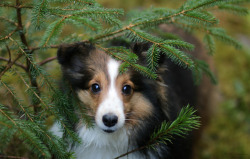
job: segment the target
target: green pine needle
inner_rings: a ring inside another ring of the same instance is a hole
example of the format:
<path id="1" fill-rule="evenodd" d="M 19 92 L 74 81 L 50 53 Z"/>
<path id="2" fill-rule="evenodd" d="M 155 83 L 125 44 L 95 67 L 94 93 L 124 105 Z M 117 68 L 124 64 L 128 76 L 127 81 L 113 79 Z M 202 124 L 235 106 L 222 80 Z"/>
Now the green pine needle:
<path id="1" fill-rule="evenodd" d="M 218 5 L 219 9 L 227 11 L 231 13 L 231 12 L 237 15 L 241 15 L 243 16 L 248 15 L 249 11 L 248 9 L 237 5 L 228 4 L 224 4 L 219 6 Z"/>
<path id="2" fill-rule="evenodd" d="M 155 131 L 151 136 L 150 140 L 147 145 L 148 148 L 154 148 L 161 143 L 162 144 L 166 144 L 171 143 L 175 136 L 178 136 L 183 137 L 188 134 L 188 132 L 192 131 L 194 129 L 198 129 L 200 125 L 200 120 L 199 122 L 200 117 L 195 115 L 195 111 L 196 112 L 193 108 L 188 105 L 181 110 L 177 118 L 171 123 L 166 121 L 162 123 L 160 128 L 156 130 Z"/>
<path id="3" fill-rule="evenodd" d="M 205 35 L 203 40 L 206 45 L 207 51 L 208 49 L 208 54 L 211 55 L 213 55 L 215 51 L 215 44 L 214 40 L 212 36 L 208 34 Z"/>
<path id="4" fill-rule="evenodd" d="M 242 47 L 242 45 L 237 41 L 228 35 L 226 33 L 224 29 L 220 28 L 211 28 L 209 29 L 208 30 L 210 35 L 211 35 L 215 38 L 221 41 L 230 45 L 232 45 L 237 49 L 241 49 Z"/>
<path id="5" fill-rule="evenodd" d="M 164 44 L 159 46 L 162 52 L 166 54 L 167 56 L 168 57 L 175 63 L 180 66 L 184 68 L 188 68 L 192 70 L 194 67 L 194 63 L 192 59 L 185 53 L 174 47 L 173 46 Z"/>

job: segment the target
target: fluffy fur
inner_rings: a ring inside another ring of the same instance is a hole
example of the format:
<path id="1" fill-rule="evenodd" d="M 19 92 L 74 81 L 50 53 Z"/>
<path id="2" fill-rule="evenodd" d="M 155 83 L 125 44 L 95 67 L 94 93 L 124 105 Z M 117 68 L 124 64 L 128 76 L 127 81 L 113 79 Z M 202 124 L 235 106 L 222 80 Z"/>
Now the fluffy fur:
<path id="1" fill-rule="evenodd" d="M 168 121 L 172 121 L 176 118 L 181 107 L 188 104 L 193 105 L 197 104 L 196 100 L 197 94 L 197 89 L 193 82 L 192 76 L 190 71 L 179 67 L 163 56 L 160 62 L 160 68 L 158 71 L 159 78 L 155 80 L 148 79 L 132 69 L 123 74 L 118 73 L 121 62 L 115 60 L 102 51 L 97 49 L 92 45 L 84 43 L 78 43 L 73 45 L 62 45 L 58 51 L 58 60 L 62 67 L 62 71 L 64 76 L 70 83 L 81 101 L 88 109 L 89 116 L 93 117 L 93 128 L 89 128 L 81 122 L 77 124 L 76 129 L 82 141 L 82 145 L 76 145 L 73 149 L 78 159 L 86 158 L 91 159 L 101 158 L 105 159 L 114 158 L 131 150 L 145 145 L 149 139 L 154 130 L 158 128 L 164 120 Z M 186 139 L 176 137 L 172 144 L 164 145 L 159 144 L 155 150 L 144 149 L 130 154 L 123 158 L 139 159 L 143 158 L 147 159 L 186 159 L 191 158 L 192 152 L 192 146 L 194 137 L 192 132 Z M 138 55 L 140 64 L 145 65 L 145 58 L 144 53 L 149 48 L 149 44 L 136 44 L 132 47 L 132 51 Z M 107 114 L 107 123 L 104 117 Z M 54 132 L 57 129 L 55 125 Z"/>

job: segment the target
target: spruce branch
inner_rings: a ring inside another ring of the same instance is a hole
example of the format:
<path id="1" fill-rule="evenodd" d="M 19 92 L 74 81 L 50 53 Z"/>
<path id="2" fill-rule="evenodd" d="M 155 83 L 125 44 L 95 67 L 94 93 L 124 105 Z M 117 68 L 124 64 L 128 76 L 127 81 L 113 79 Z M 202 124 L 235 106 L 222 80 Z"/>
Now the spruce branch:
<path id="1" fill-rule="evenodd" d="M 147 54 L 147 58 L 148 68 L 155 72 L 158 66 L 158 61 L 160 57 L 160 51 L 156 44 L 153 44 L 149 50 L 148 50 Z"/>
<path id="2" fill-rule="evenodd" d="M 99 18 L 103 18 L 103 20 L 112 24 L 119 24 L 119 21 L 117 21 L 114 19 L 118 16 L 123 14 L 123 12 L 122 10 L 114 9 L 93 8 L 95 9 L 90 8 L 92 9 L 87 9 L 75 12 L 75 13 L 67 15 L 58 15 L 62 17 L 63 18 L 55 21 L 56 22 L 51 23 L 49 27 L 47 29 L 41 41 L 41 46 L 44 47 L 45 47 L 52 38 L 58 36 L 61 31 L 62 27 L 62 26 L 66 20 L 71 19 L 76 19 L 75 16 L 85 16 L 96 19 Z M 92 22 L 92 26 L 93 28 L 93 24 Z"/>
<path id="3" fill-rule="evenodd" d="M 96 41 L 101 39 L 104 38 L 112 36 L 118 33 L 125 32 L 123 31 L 129 30 L 135 27 L 146 26 L 152 24 L 157 25 L 161 23 L 164 23 L 164 21 L 169 20 L 171 20 L 182 15 L 188 15 L 188 13 L 201 8 L 203 9 L 208 7 L 212 7 L 218 4 L 218 3 L 215 2 L 220 2 L 224 0 L 207 0 L 201 2 L 197 5 L 190 8 L 189 7 L 187 8 L 181 7 L 179 10 L 179 11 L 172 13 L 168 13 L 167 15 L 158 17 L 153 17 L 153 18 L 149 20 L 148 18 L 139 22 L 133 24 L 129 24 L 129 25 L 122 28 L 106 34 L 98 35 L 96 37 L 92 38 L 92 41 Z M 207 22 L 216 23 L 215 19 L 211 20 L 207 20 Z M 202 20 L 201 18 L 200 20 Z M 206 21 L 205 19 L 204 21 Z"/>
<path id="4" fill-rule="evenodd" d="M 196 23 L 201 24 L 208 26 L 212 26 L 216 24 L 218 24 L 218 20 L 216 18 L 209 14 L 205 14 L 201 12 L 194 11 L 190 11 L 186 13 L 183 13 L 184 17 L 190 19 L 188 20 Z"/>
<path id="5" fill-rule="evenodd" d="M 205 35 L 203 40 L 206 45 L 208 52 L 209 55 L 213 55 L 215 51 L 215 44 L 214 40 L 212 36 L 208 34 Z"/>
<path id="6" fill-rule="evenodd" d="M 15 29 L 7 35 L 4 37 L 0 39 L 0 41 L 3 41 L 10 38 L 14 33 L 18 31 L 17 27 L 16 29 Z"/>
<path id="7" fill-rule="evenodd" d="M 48 78 L 46 73 L 36 64 L 32 61 L 30 57 L 23 49 L 14 39 L 10 38 L 11 41 L 14 42 L 15 45 L 17 46 L 21 53 L 21 55 L 24 55 L 28 61 L 29 61 L 32 66 L 32 67 L 34 70 L 35 71 L 34 74 L 41 75 L 42 75 L 42 76 L 46 83 L 52 91 L 56 92 L 49 79 Z"/>
<path id="8" fill-rule="evenodd" d="M 0 73 L 0 80 L 4 74 L 13 66 L 20 57 L 22 57 L 23 54 L 21 53 L 19 53 L 15 59 L 11 62 L 6 65 L 4 69 L 4 71 L 3 69 Z"/>
<path id="9" fill-rule="evenodd" d="M 44 140 L 43 138 L 44 142 L 50 141 L 48 142 L 54 146 L 50 146 L 50 150 L 55 154 L 59 153 L 57 151 L 61 149 L 65 149 L 64 148 L 60 146 L 65 146 L 62 143 L 58 144 L 59 140 L 52 139 L 52 138 L 51 134 L 48 134 L 48 132 L 45 132 L 45 129 L 40 127 L 36 121 L 35 121 L 30 117 L 29 113 L 27 113 L 22 105 L 11 88 L 6 85 L 5 83 L 0 80 L 0 81 L 2 84 L 12 95 L 18 102 L 18 104 L 22 109 L 31 121 L 33 126 L 29 127 L 34 131 L 31 132 L 36 132 L 38 136 L 39 132 L 40 134 L 39 136 L 44 138 Z M 33 93 L 39 101 L 40 100 L 41 102 L 44 106 L 46 110 L 50 111 L 51 107 L 47 105 L 33 89 L 31 89 L 31 88 L 24 79 L 22 75 L 16 71 L 17 74 L 21 79 L 28 89 L 32 91 L 32 95 Z M 59 156 L 58 154 L 58 158 L 62 157 L 63 156 L 68 154 L 60 154 Z M 64 125 L 63 123 L 60 124 Z M 45 139 L 46 137 L 48 140 Z M 66 130 L 68 129 L 66 128 L 65 128 Z M 39 131 L 36 130 L 39 129 Z"/>
<path id="10" fill-rule="evenodd" d="M 24 107 L 21 103 L 21 102 L 18 97 L 17 97 L 15 92 L 14 92 L 13 88 L 12 88 L 5 83 L 1 80 L 0 79 L 0 84 L 2 84 L 3 85 L 5 89 L 7 89 L 8 92 L 12 95 L 14 99 L 18 104 L 18 105 L 24 113 L 29 119 L 31 122 L 34 122 L 33 118 L 30 116 L 30 111 L 29 111 L 26 109 Z"/>
<path id="11" fill-rule="evenodd" d="M 18 24 L 16 22 L 5 17 L 1 16 L 0 15 L 0 19 L 5 21 L 11 24 L 16 26 L 17 28 Z"/>
<path id="12" fill-rule="evenodd" d="M 208 74 L 208 76 L 213 84 L 217 84 L 218 83 L 216 77 L 212 71 L 210 70 L 209 65 L 205 62 L 201 60 L 195 59 L 195 67 L 193 73 L 192 71 L 195 80 L 195 84 L 199 84 L 201 80 L 201 78 L 204 72 L 207 76 Z"/>
<path id="13" fill-rule="evenodd" d="M 237 41 L 228 35 L 226 33 L 224 29 L 220 28 L 209 28 L 208 31 L 210 33 L 207 33 L 211 35 L 215 38 L 221 41 L 230 45 L 232 45 L 237 49 L 241 49 L 242 47 L 242 45 Z"/>
<path id="14" fill-rule="evenodd" d="M 116 54 L 108 49 L 109 48 L 105 48 L 100 45 L 96 44 L 95 46 L 96 46 L 100 49 L 107 53 L 113 57 L 128 64 L 129 65 L 133 67 L 131 68 L 133 68 L 141 73 L 147 77 L 154 79 L 158 78 L 157 77 L 157 75 L 149 69 L 145 67 L 129 61 L 120 57 L 118 54 Z"/>
<path id="15" fill-rule="evenodd" d="M 1 108 L 0 106 L 0 113 L 4 116 L 10 121 L 11 121 L 13 125 L 14 123 L 15 128 L 17 128 L 21 134 L 20 133 L 20 138 L 23 138 L 23 140 L 32 145 L 34 150 L 34 147 L 36 151 L 32 151 L 35 153 L 39 156 L 48 157 L 50 157 L 49 153 L 47 152 L 46 151 L 47 148 L 43 145 L 37 137 L 32 134 L 33 133 L 23 128 L 23 124 L 20 124 L 19 121 L 15 121 L 10 115 L 6 113 L 7 112 L 2 110 L 4 109 L 1 109 L 2 105 L 0 104 Z"/>
<path id="16" fill-rule="evenodd" d="M 161 51 L 171 58 L 172 61 L 179 65 L 183 67 L 187 67 L 191 69 L 194 68 L 194 63 L 192 59 L 190 58 L 183 52 L 170 45 L 171 43 L 172 42 L 172 45 L 174 45 L 179 42 L 180 43 L 180 41 L 167 41 L 164 42 L 162 39 L 153 36 L 140 30 L 133 29 L 129 28 L 129 30 L 133 33 L 134 37 L 131 37 L 131 33 L 129 38 L 133 38 L 134 41 L 147 41 L 156 45 L 156 47 L 159 47 Z M 182 44 L 181 42 L 181 46 L 185 46 L 188 48 L 192 47 L 191 46 L 184 42 Z"/>
<path id="17" fill-rule="evenodd" d="M 35 27 L 39 29 L 43 23 L 46 15 L 47 15 L 48 11 L 47 6 L 48 8 L 48 2 L 47 0 L 43 0 L 39 2 L 33 7 L 32 11 L 33 13 L 32 22 L 35 26 Z"/>
<path id="18" fill-rule="evenodd" d="M 54 57 L 50 57 L 38 63 L 38 65 L 42 66 L 43 65 L 48 63 L 57 59 L 57 57 L 55 55 Z"/>
<path id="19" fill-rule="evenodd" d="M 78 138 L 76 137 L 70 129 L 69 130 L 67 125 L 66 127 L 67 124 L 58 116 L 60 116 L 57 111 L 55 111 L 54 107 L 53 107 L 45 102 L 37 93 L 35 90 L 30 87 L 24 79 L 22 75 L 16 71 L 17 74 L 21 79 L 25 85 L 28 89 L 29 90 L 30 90 L 32 94 L 34 94 L 37 99 L 41 102 L 43 107 L 45 111 L 47 111 L 51 114 L 55 115 L 58 120 L 60 123 L 65 129 L 67 133 L 71 135 L 71 136 L 74 140 L 79 142 Z M 57 91 L 55 94 L 59 94 L 60 92 Z M 59 99 L 58 97 L 54 99 Z M 62 97 L 61 99 L 63 99 Z M 40 117 L 41 119 L 41 116 Z"/>
<path id="20" fill-rule="evenodd" d="M 49 25 L 41 41 L 41 42 L 40 46 L 45 47 L 52 38 L 58 36 L 62 29 L 62 27 L 66 18 L 69 18 L 66 16 L 61 19 L 55 21 Z"/>
<path id="21" fill-rule="evenodd" d="M 34 63 L 26 53 L 19 45 L 18 43 L 11 38 L 10 38 L 17 46 L 20 50 L 22 54 L 26 56 L 26 57 L 30 62 L 30 63 L 34 69 L 35 70 L 35 74 L 40 75 L 43 77 L 44 81 L 48 86 L 50 90 L 54 92 L 56 94 L 58 94 L 58 92 L 52 85 L 50 81 L 44 71 Z M 63 122 L 60 117 L 60 116 L 54 108 L 53 111 L 51 109 L 47 109 L 52 113 L 50 114 L 54 114 L 57 118 L 61 124 L 65 129 L 67 133 L 71 136 L 74 141 L 76 141 L 80 142 L 78 138 L 74 133 L 74 132 L 67 127 L 67 124 L 65 124 L 65 121 Z M 38 99 L 40 99 L 39 97 Z"/>
<path id="22" fill-rule="evenodd" d="M 231 12 L 237 15 L 241 15 L 243 16 L 248 15 L 249 12 L 248 9 L 237 5 L 229 4 L 222 4 L 224 5 L 219 5 L 218 7 L 219 9 Z"/>
<path id="23" fill-rule="evenodd" d="M 145 149 L 154 149 L 160 144 L 171 144 L 175 137 L 183 137 L 188 134 L 188 132 L 192 131 L 194 129 L 198 129 L 200 126 L 200 120 L 199 122 L 200 117 L 196 116 L 195 113 L 196 112 L 193 108 L 188 105 L 188 106 L 182 108 L 178 116 L 172 123 L 164 121 L 159 128 L 152 134 L 150 139 L 145 145 L 138 148 L 132 150 L 115 158 L 116 159 L 120 158 L 132 153 Z"/>

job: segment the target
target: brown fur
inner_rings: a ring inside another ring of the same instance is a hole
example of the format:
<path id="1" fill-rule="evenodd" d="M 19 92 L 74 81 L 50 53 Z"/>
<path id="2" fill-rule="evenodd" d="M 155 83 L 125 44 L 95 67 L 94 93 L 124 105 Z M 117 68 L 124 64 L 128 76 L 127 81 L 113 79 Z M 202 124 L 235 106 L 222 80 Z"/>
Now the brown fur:
<path id="1" fill-rule="evenodd" d="M 89 71 L 94 72 L 94 76 L 92 80 L 88 84 L 89 90 L 81 90 L 77 92 L 79 99 L 89 108 L 89 112 L 88 112 L 90 116 L 94 117 L 97 111 L 99 104 L 104 100 L 108 90 L 110 84 L 110 80 L 108 75 L 107 64 L 110 59 L 111 58 L 101 51 L 96 49 L 97 50 L 92 51 L 90 55 L 86 60 Z M 124 114 L 126 114 L 126 124 L 128 127 L 137 125 L 141 121 L 145 118 L 150 116 L 152 107 L 150 102 L 144 97 L 141 94 L 133 92 L 134 86 L 133 82 L 130 79 L 130 73 L 129 71 L 123 74 L 119 74 L 116 80 L 116 88 L 119 93 L 119 97 L 120 97 L 124 104 Z M 101 92 L 97 94 L 91 93 L 91 85 L 96 83 L 99 84 L 101 88 Z M 124 85 L 129 85 L 132 87 L 132 91 L 130 95 L 124 95 L 121 90 Z M 161 89 L 160 94 L 164 94 L 166 89 Z"/>

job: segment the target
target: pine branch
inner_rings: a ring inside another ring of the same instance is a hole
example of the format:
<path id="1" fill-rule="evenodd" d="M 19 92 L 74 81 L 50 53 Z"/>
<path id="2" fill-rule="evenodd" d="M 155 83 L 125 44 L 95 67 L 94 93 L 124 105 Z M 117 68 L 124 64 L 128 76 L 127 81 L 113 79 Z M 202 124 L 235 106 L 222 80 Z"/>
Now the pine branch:
<path id="1" fill-rule="evenodd" d="M 1 106 L 0 109 L 0 113 L 12 122 L 15 126 L 15 128 L 17 128 L 21 134 L 20 133 L 20 138 L 24 138 L 23 139 L 26 143 L 28 142 L 34 147 L 32 148 L 36 151 L 32 151 L 35 153 L 39 156 L 47 157 L 51 157 L 50 156 L 48 152 L 46 152 L 46 147 L 44 147 L 43 143 L 42 145 L 39 139 L 32 134 L 33 133 L 25 129 L 22 128 L 23 124 L 19 124 L 19 121 L 16 121 L 10 117 L 6 112 L 1 109 L 2 106 L 0 105 Z"/>
<path id="2" fill-rule="evenodd" d="M 53 92 L 56 92 L 50 81 L 47 77 L 47 76 L 43 70 L 30 59 L 29 55 L 27 55 L 27 54 L 17 42 L 11 38 L 10 39 L 13 43 L 14 41 L 14 43 L 18 48 L 20 50 L 21 54 L 22 55 L 26 56 L 26 59 L 29 60 L 30 64 L 31 64 L 33 69 L 34 69 L 33 75 L 38 76 L 38 75 L 42 75 L 42 76 L 46 83 Z"/>
<path id="3" fill-rule="evenodd" d="M 53 107 L 46 103 L 37 93 L 37 92 L 28 85 L 20 73 L 16 72 L 23 82 L 28 89 L 29 90 L 30 90 L 32 95 L 33 93 L 37 99 L 38 100 L 42 103 L 43 108 L 51 114 L 55 115 L 58 120 L 62 126 L 63 126 L 67 133 L 71 136 L 74 141 L 76 141 L 80 142 L 76 136 L 69 128 L 62 119 L 58 113 L 56 109 L 55 111 L 55 106 Z M 64 99 L 66 98 L 60 98 L 57 96 L 56 97 L 55 99 L 59 100 Z M 60 93 L 61 92 L 55 92 L 55 95 L 57 95 Z M 41 119 L 41 116 L 40 117 Z"/>
<path id="4" fill-rule="evenodd" d="M 193 108 L 188 105 L 181 110 L 177 118 L 171 123 L 163 122 L 158 130 L 155 130 L 147 144 L 138 148 L 132 150 L 115 158 L 116 159 L 120 158 L 132 153 L 145 149 L 153 149 L 157 147 L 157 145 L 162 144 L 166 144 L 171 143 L 172 140 L 174 140 L 175 136 L 184 137 L 184 135 L 188 135 L 186 134 L 194 129 L 200 128 L 199 127 L 200 125 L 199 118 L 201 118 L 193 114 L 196 112 Z"/>
<path id="5" fill-rule="evenodd" d="M 40 75 L 42 75 L 45 82 L 49 87 L 49 89 L 55 93 L 56 94 L 58 94 L 57 90 L 54 88 L 50 82 L 50 81 L 45 74 L 38 66 L 39 65 L 34 64 L 33 62 L 23 49 L 18 45 L 18 43 L 11 38 L 9 39 L 14 42 L 20 50 L 22 54 L 26 56 L 26 58 L 31 62 L 29 63 L 33 66 L 31 67 L 34 68 L 36 72 L 33 72 L 36 74 L 34 74 L 35 76 Z M 50 109 L 47 110 L 49 111 L 57 117 L 58 121 L 60 121 L 61 125 L 64 127 L 67 132 L 72 138 L 75 142 L 76 141 L 80 142 L 78 138 L 74 133 L 72 130 L 68 129 L 68 128 L 65 123 L 64 124 L 62 120 L 61 122 L 60 116 L 56 111 L 54 108 L 53 111 Z M 40 95 L 35 95 L 38 96 Z M 40 99 L 39 97 L 38 99 Z"/>
<path id="6" fill-rule="evenodd" d="M 29 119 L 31 122 L 34 122 L 33 118 L 28 114 L 30 114 L 27 108 L 26 110 L 23 105 L 22 105 L 20 101 L 16 95 L 16 92 L 15 94 L 13 89 L 14 88 L 12 88 L 8 86 L 3 82 L 1 81 L 3 80 L 0 80 L 0 84 L 2 84 L 3 85 L 5 89 L 7 89 L 9 93 L 13 96 L 14 100 L 18 103 L 18 105 L 25 114 Z"/>
<path id="7" fill-rule="evenodd" d="M 171 20 L 175 18 L 193 11 L 197 9 L 212 7 L 219 4 L 215 2 L 220 2 L 224 0 L 206 0 L 205 2 L 201 1 L 203 2 L 198 3 L 198 5 L 191 7 L 193 8 L 188 8 L 181 7 L 178 12 L 174 13 L 168 13 L 166 16 L 154 17 L 151 19 L 148 18 L 144 20 L 134 24 L 129 24 L 129 25 L 122 28 L 118 30 L 116 30 L 110 33 L 99 35 L 91 39 L 92 41 L 96 41 L 101 39 L 104 38 L 112 36 L 118 33 L 125 32 L 123 31 L 129 30 L 135 27 L 151 25 L 152 24 L 155 26 L 161 23 L 164 23 L 164 21 L 169 20 Z M 211 23 L 213 23 L 216 21 L 212 20 Z M 182 9 L 184 8 L 184 10 Z M 208 20 L 207 22 L 209 22 Z"/>
<path id="8" fill-rule="evenodd" d="M 195 80 L 195 84 L 199 84 L 201 80 L 203 74 L 204 72 L 207 76 L 208 74 L 208 76 L 213 84 L 217 84 L 218 83 L 216 77 L 210 69 L 208 64 L 206 62 L 199 60 L 196 59 L 195 61 L 195 65 L 196 65 L 194 69 L 193 74 Z"/>
<path id="9" fill-rule="evenodd" d="M 16 22 L 9 19 L 5 17 L 1 16 L 0 15 L 0 19 L 5 21 L 16 26 L 17 28 L 18 24 Z"/>
<path id="10" fill-rule="evenodd" d="M 0 80 L 4 74 L 16 63 L 16 61 L 24 54 L 20 53 L 19 53 L 15 59 L 11 62 L 6 65 L 3 71 L 0 72 Z"/>
<path id="11" fill-rule="evenodd" d="M 1 84 L 7 89 L 18 103 L 18 104 L 21 108 L 23 111 L 28 117 L 32 123 L 26 123 L 29 124 L 33 125 L 27 127 L 33 130 L 30 132 L 37 133 L 35 134 L 43 138 L 44 142 L 51 142 L 49 143 L 54 145 L 50 147 L 50 149 L 52 152 L 56 152 L 53 154 L 57 154 L 59 149 L 63 149 L 62 148 L 61 146 L 65 145 L 61 143 L 62 144 L 55 143 L 59 141 L 53 139 L 53 141 L 50 133 L 49 135 L 47 131 L 46 133 L 44 128 L 41 128 L 41 124 L 39 122 L 37 123 L 37 121 L 33 121 L 35 120 L 29 115 L 30 113 L 26 111 L 28 109 L 25 109 L 23 105 L 20 102 L 20 101 L 11 88 L 5 84 L 5 83 L 0 80 Z M 44 106 L 46 106 L 46 105 L 43 101 L 37 94 L 34 90 L 31 89 L 32 93 L 39 99 Z M 20 73 L 16 72 L 18 75 L 20 77 L 27 87 L 29 89 L 31 88 L 26 82 L 23 77 L 22 77 Z M 56 157 L 60 158 L 60 156 L 68 155 L 66 154 L 61 154 Z M 49 108 L 50 107 L 46 107 L 47 111 Z M 22 127 L 25 127 L 25 125 L 22 125 Z M 47 138 L 48 140 L 44 139 Z M 39 131 L 36 130 L 40 129 L 39 130 Z M 14 125 L 17 126 L 19 125 Z M 38 124 L 39 123 L 39 126 Z"/>
<path id="12" fill-rule="evenodd" d="M 153 44 L 149 50 L 148 50 L 147 54 L 147 58 L 148 68 L 155 72 L 158 66 L 158 61 L 160 57 L 160 51 L 156 44 Z"/>
<path id="13" fill-rule="evenodd" d="M 66 16 L 61 19 L 55 21 L 49 25 L 41 41 L 41 42 L 40 46 L 45 47 L 52 38 L 54 38 L 59 35 L 62 29 L 62 27 L 66 18 L 69 18 Z"/>
<path id="14" fill-rule="evenodd" d="M 38 65 L 42 66 L 43 65 L 48 63 L 57 59 L 57 57 L 55 55 L 54 57 L 50 57 L 38 63 Z"/>
<path id="15" fill-rule="evenodd" d="M 34 7 L 32 11 L 33 11 L 33 16 L 32 21 L 36 28 L 40 28 L 44 21 L 45 17 L 46 13 L 47 15 L 48 10 L 47 8 L 48 4 L 47 0 L 43 0 L 41 1 L 36 5 Z"/>
<path id="16" fill-rule="evenodd" d="M 241 49 L 242 47 L 242 45 L 237 41 L 231 37 L 227 35 L 224 29 L 220 28 L 212 28 L 208 29 L 208 31 L 210 33 L 207 33 L 213 36 L 213 37 L 221 41 L 230 45 L 232 45 L 237 49 Z"/>
<path id="17" fill-rule="evenodd" d="M 147 77 L 154 79 L 156 79 L 157 75 L 147 68 L 143 66 L 133 63 L 127 60 L 122 58 L 113 52 L 106 48 L 104 48 L 101 46 L 97 44 L 94 46 L 98 46 L 97 47 L 110 55 L 115 58 L 126 63 L 136 70 L 138 71 Z"/>
<path id="18" fill-rule="evenodd" d="M 17 27 L 16 29 L 15 29 L 6 36 L 0 39 L 0 41 L 3 41 L 10 38 L 14 33 L 18 31 Z"/>
<path id="19" fill-rule="evenodd" d="M 209 55 L 213 55 L 215 51 L 215 44 L 214 40 L 212 36 L 208 34 L 205 35 L 203 40 L 206 45 L 208 52 Z"/>
<path id="20" fill-rule="evenodd" d="M 243 16 L 248 15 L 249 12 L 248 9 L 237 5 L 229 4 L 222 4 L 224 5 L 219 5 L 218 7 L 219 9 L 231 12 L 237 15 L 241 15 Z"/>
<path id="21" fill-rule="evenodd" d="M 188 20 L 195 23 L 202 24 L 208 26 L 212 26 L 216 24 L 218 24 L 218 20 L 216 18 L 209 14 L 205 14 L 201 12 L 194 11 L 190 11 L 186 13 L 184 13 L 182 14 L 186 17 L 184 18 L 188 18 Z"/>

